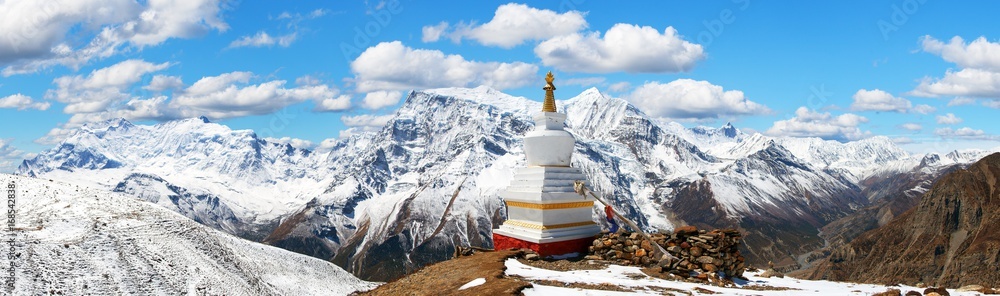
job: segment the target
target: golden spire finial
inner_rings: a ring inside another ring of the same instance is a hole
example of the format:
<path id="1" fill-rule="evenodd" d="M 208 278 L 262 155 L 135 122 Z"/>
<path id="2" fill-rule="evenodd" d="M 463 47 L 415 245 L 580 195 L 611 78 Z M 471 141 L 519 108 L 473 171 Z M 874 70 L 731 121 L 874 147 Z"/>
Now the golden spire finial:
<path id="1" fill-rule="evenodd" d="M 548 72 L 545 78 L 547 84 L 542 88 L 546 91 L 545 98 L 543 104 L 542 112 L 557 112 L 555 103 L 554 94 L 555 87 L 553 84 L 554 77 L 552 73 Z"/>

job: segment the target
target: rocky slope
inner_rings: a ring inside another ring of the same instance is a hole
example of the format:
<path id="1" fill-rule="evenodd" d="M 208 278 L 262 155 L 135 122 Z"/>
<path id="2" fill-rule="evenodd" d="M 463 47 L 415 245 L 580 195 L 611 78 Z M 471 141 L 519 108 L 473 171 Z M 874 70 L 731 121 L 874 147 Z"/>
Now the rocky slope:
<path id="1" fill-rule="evenodd" d="M 14 295 L 180 295 L 345 295 L 357 290 L 365 290 L 375 287 L 374 283 L 362 281 L 340 268 L 326 261 L 238 238 L 204 226 L 167 209 L 127 195 L 34 178 L 2 174 L 0 180 L 5 189 L 12 183 L 16 189 L 15 231 L 10 233 L 3 227 L 4 247 L 7 251 L 7 239 L 13 237 L 15 253 L 13 259 L 5 255 L 0 260 L 4 267 L 16 265 Z"/>
<path id="2" fill-rule="evenodd" d="M 819 264 L 811 274 L 811 278 L 847 281 L 894 283 L 915 283 L 920 282 L 954 287 L 971 284 L 995 285 L 1000 282 L 1000 247 L 1000 184 L 1000 152 L 986 157 L 964 169 L 956 170 L 943 176 L 923 196 L 918 205 L 880 228 L 864 233 L 846 245 L 835 249 L 827 260 Z"/>

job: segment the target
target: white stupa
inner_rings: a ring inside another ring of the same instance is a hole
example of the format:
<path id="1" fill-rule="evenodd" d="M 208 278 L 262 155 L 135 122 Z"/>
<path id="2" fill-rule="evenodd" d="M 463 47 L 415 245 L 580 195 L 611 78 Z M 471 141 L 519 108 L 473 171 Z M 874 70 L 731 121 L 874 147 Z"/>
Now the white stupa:
<path id="1" fill-rule="evenodd" d="M 546 75 L 545 98 L 542 110 L 534 116 L 535 130 L 528 132 L 524 139 L 524 148 L 528 166 L 517 170 L 508 188 L 500 194 L 508 208 L 508 219 L 497 229 L 493 229 L 494 249 L 529 248 L 544 256 L 550 256 L 585 251 L 601 228 L 592 220 L 593 199 L 587 199 L 574 191 L 574 181 L 586 179 L 581 171 L 570 166 L 576 139 L 563 128 L 566 115 L 555 111 L 553 76 L 551 72 Z"/>

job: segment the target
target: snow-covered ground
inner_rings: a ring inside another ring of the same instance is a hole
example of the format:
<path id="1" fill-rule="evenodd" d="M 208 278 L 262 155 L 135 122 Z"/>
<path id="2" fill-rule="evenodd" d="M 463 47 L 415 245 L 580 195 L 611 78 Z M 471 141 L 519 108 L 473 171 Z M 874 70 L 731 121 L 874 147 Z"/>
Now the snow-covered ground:
<path id="1" fill-rule="evenodd" d="M 564 287 L 533 283 L 533 287 L 523 290 L 524 295 L 530 296 L 585 295 L 713 295 L 870 295 L 886 291 L 891 288 L 900 290 L 905 294 L 908 290 L 921 292 L 925 289 L 903 285 L 891 286 L 838 282 L 802 280 L 788 277 L 782 278 L 764 278 L 758 276 L 759 272 L 745 273 L 749 281 L 739 281 L 736 287 L 726 288 L 710 285 L 660 279 L 647 276 L 637 267 L 610 265 L 606 269 L 592 270 L 556 271 L 528 266 L 514 259 L 508 259 L 505 263 L 507 268 L 506 274 L 510 276 L 518 276 L 532 282 L 549 281 L 571 284 L 579 284 L 613 286 L 627 290 L 628 292 Z M 981 295 L 976 292 L 960 292 L 949 290 L 952 296 Z M 767 289 L 751 289 L 755 286 L 760 287 L 770 287 Z"/>
<path id="2" fill-rule="evenodd" d="M 65 295 L 345 295 L 354 291 L 371 289 L 377 284 L 360 280 L 329 262 L 265 245 L 244 240 L 207 227 L 167 209 L 131 196 L 48 180 L 0 174 L 0 183 L 6 189 L 11 182 L 16 186 L 15 260 L 15 295 L 37 295 L 54 293 Z M 4 255 L 0 260 L 5 279 L 9 263 L 6 240 L 10 235 L 5 225 L 2 230 Z"/>

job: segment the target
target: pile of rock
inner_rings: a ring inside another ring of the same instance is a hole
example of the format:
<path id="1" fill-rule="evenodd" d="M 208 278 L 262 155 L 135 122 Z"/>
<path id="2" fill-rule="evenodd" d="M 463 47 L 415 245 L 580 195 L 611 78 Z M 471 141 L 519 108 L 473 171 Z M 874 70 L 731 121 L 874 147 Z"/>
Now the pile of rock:
<path id="1" fill-rule="evenodd" d="M 738 249 L 742 235 L 739 231 L 733 229 L 717 230 L 699 230 L 693 226 L 685 226 L 676 228 L 673 234 L 665 234 L 657 233 L 651 234 L 653 241 L 677 259 L 672 260 L 667 256 L 655 257 L 656 248 L 639 234 L 630 232 L 604 233 L 593 241 L 588 258 L 614 262 L 619 264 L 651 267 L 660 266 L 663 272 L 668 272 L 685 277 L 702 274 L 741 277 L 745 267 L 744 259 Z"/>

